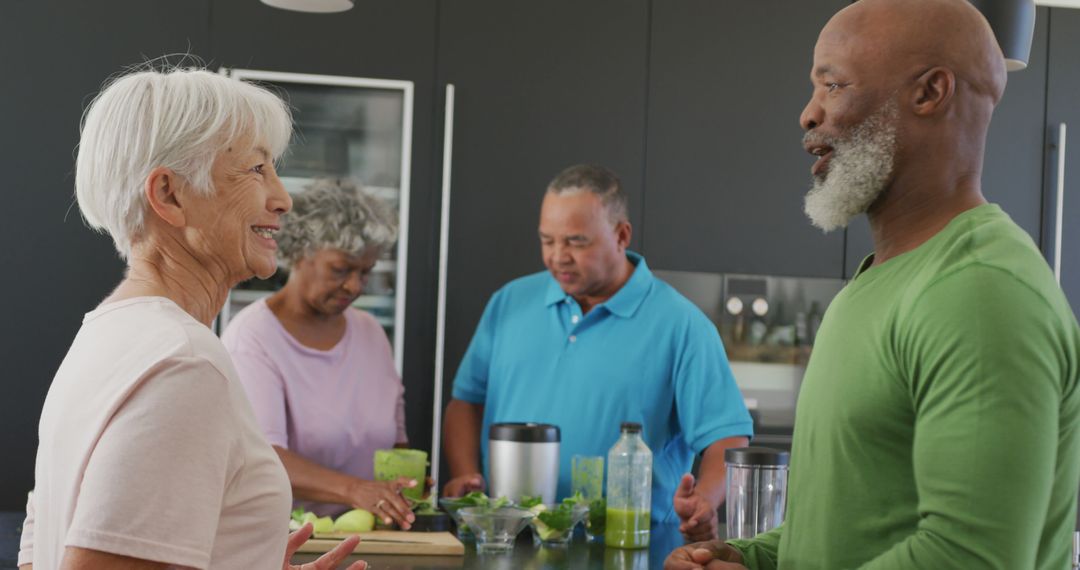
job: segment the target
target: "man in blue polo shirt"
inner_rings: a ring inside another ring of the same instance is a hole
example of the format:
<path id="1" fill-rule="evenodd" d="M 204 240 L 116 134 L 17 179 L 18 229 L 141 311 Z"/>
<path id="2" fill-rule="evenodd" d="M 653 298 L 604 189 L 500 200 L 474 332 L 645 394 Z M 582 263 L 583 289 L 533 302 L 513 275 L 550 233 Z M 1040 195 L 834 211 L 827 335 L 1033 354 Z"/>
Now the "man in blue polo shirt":
<path id="1" fill-rule="evenodd" d="M 614 173 L 601 167 L 581 165 L 566 169 L 551 182 L 543 201 L 539 230 L 543 260 L 548 270 L 514 280 L 496 292 L 489 302 L 456 375 L 444 425 L 444 443 L 452 478 L 443 491 L 449 497 L 485 487 L 480 457 L 492 422 L 548 422 L 561 428 L 559 497 L 570 495 L 570 458 L 576 454 L 604 456 L 618 438 L 621 421 L 642 423 L 644 439 L 654 454 L 652 519 L 659 521 L 681 520 L 681 530 L 690 539 L 716 535 L 716 510 L 724 495 L 724 449 L 745 446 L 753 426 L 732 375 L 716 328 L 698 308 L 667 284 L 652 275 L 643 257 L 627 250 L 632 234 L 626 198 Z M 697 482 L 688 473 L 696 453 L 704 452 Z"/>

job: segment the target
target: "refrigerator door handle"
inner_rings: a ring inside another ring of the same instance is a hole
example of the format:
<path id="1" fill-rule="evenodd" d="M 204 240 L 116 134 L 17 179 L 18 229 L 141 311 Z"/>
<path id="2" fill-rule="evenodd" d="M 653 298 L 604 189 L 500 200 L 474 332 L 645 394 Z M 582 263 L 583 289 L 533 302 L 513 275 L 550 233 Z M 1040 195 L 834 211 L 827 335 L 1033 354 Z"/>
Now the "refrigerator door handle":
<path id="1" fill-rule="evenodd" d="M 430 475 L 434 483 L 432 492 L 434 497 L 438 497 L 439 489 L 439 473 L 441 457 L 441 425 L 444 371 L 445 321 L 449 226 L 450 222 L 451 174 L 451 166 L 454 120 L 454 99 L 455 89 L 453 84 L 448 84 L 446 88 L 443 153 L 442 190 L 439 247 L 436 338 L 434 366 L 434 383 L 431 464 Z"/>
<path id="2" fill-rule="evenodd" d="M 1053 267 L 1056 280 L 1060 284 L 1061 279 L 1063 220 L 1063 210 L 1065 187 L 1065 168 L 1067 127 L 1066 123 L 1060 123 L 1058 131 L 1057 160 L 1056 218 L 1054 244 L 1054 262 Z"/>

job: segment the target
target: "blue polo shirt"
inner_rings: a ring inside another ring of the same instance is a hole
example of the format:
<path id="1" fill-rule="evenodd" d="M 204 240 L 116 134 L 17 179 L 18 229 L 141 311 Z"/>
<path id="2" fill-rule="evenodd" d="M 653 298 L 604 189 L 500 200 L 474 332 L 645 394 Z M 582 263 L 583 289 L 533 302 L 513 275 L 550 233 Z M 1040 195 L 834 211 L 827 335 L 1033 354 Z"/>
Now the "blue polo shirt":
<path id="1" fill-rule="evenodd" d="M 487 438 L 490 424 L 501 422 L 537 422 L 558 425 L 561 431 L 559 497 L 570 496 L 572 455 L 606 455 L 618 439 L 621 421 L 641 422 L 646 443 L 653 452 L 652 518 L 659 521 L 675 521 L 671 500 L 682 475 L 690 471 L 695 454 L 722 438 L 752 435 L 752 423 L 730 369 L 720 337 L 713 323 L 692 303 L 667 284 L 653 276 L 642 256 L 628 251 L 627 257 L 636 267 L 628 282 L 613 296 L 584 315 L 578 303 L 564 292 L 550 273 L 542 272 L 514 280 L 495 293 L 487 306 L 454 380 L 453 398 L 485 405 L 481 441 L 484 475 L 488 475 Z"/>

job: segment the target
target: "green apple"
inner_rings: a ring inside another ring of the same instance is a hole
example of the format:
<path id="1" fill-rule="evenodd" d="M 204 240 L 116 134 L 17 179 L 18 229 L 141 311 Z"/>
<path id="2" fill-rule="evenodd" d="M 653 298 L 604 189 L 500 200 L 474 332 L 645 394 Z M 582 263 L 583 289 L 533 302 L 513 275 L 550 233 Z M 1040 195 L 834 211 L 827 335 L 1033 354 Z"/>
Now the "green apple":
<path id="1" fill-rule="evenodd" d="M 315 526 L 319 517 L 315 513 L 309 512 L 304 512 L 299 521 L 301 525 L 311 522 Z"/>
<path id="2" fill-rule="evenodd" d="M 336 532 L 369 532 L 373 530 L 375 523 L 375 516 L 370 512 L 363 509 L 353 509 L 339 516 L 333 524 L 333 530 Z"/>
<path id="3" fill-rule="evenodd" d="M 323 534 L 333 532 L 334 522 L 332 518 L 328 516 L 322 517 L 314 521 L 314 533 Z"/>

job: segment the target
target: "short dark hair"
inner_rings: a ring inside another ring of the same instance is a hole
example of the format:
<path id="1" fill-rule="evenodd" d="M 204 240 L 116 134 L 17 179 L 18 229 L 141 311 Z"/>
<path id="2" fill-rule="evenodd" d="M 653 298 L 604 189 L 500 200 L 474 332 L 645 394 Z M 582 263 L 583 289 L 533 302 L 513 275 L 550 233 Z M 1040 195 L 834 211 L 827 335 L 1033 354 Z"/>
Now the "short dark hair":
<path id="1" fill-rule="evenodd" d="M 573 193 L 583 191 L 588 191 L 598 196 L 608 213 L 612 223 L 628 222 L 628 199 L 622 188 L 620 178 L 612 171 L 602 166 L 589 164 L 580 164 L 566 168 L 555 177 L 548 186 L 547 191 L 554 194 Z"/>

